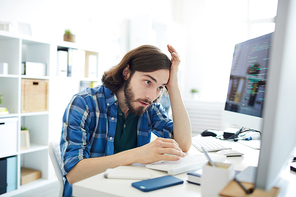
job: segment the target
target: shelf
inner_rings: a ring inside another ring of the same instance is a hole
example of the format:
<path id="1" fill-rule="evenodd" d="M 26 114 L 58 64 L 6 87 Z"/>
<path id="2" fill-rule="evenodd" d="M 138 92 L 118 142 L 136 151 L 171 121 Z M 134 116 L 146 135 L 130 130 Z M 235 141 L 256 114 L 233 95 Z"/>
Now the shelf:
<path id="1" fill-rule="evenodd" d="M 50 79 L 50 77 L 48 76 L 34 76 L 18 75 L 10 74 L 6 75 L 0 74 L 0 77 L 3 78 L 14 78 L 18 79 L 19 78 L 34 79 Z"/>
<path id="2" fill-rule="evenodd" d="M 72 77 L 58 77 L 57 54 L 57 49 L 61 47 L 75 49 L 79 52 L 84 53 L 94 53 L 98 55 L 98 50 L 94 50 L 76 43 L 64 42 L 58 43 L 31 36 L 19 35 L 14 35 L 8 32 L 4 32 L 0 31 L 0 61 L 8 63 L 8 75 L 0 74 L 0 93 L 4 102 L 0 106 L 8 108 L 9 114 L 0 114 L 0 119 L 16 117 L 17 121 L 15 128 L 16 136 L 9 139 L 3 138 L 8 144 L 17 143 L 13 146 L 17 151 L 10 149 L 12 152 L 0 155 L 0 159 L 12 156 L 17 156 L 17 167 L 16 171 L 18 179 L 16 190 L 0 195 L 3 196 L 12 196 L 48 183 L 53 180 L 56 180 L 55 174 L 50 161 L 48 153 L 48 144 L 51 139 L 59 138 L 61 134 L 63 113 L 73 95 L 79 92 L 80 81 L 93 82 L 100 82 L 101 79 L 95 78 L 84 78 L 85 75 L 73 75 L 75 66 L 72 67 Z M 38 110 L 51 110 L 46 111 L 30 112 L 22 113 L 22 108 L 23 100 L 27 95 L 22 84 L 23 79 L 46 80 L 48 84 L 47 100 L 48 108 Z M 46 69 L 45 76 L 30 76 L 22 75 L 22 62 L 37 62 L 46 64 Z M 25 167 L 35 169 L 41 171 L 41 179 L 29 183 L 22 186 L 20 184 L 20 172 L 21 167 Z M 20 149 L 22 140 L 21 137 L 21 127 L 26 127 L 29 131 L 30 149 Z M 79 71 L 76 68 L 76 73 L 84 73 L 87 67 L 83 65 Z M 77 61 L 77 57 L 74 62 L 78 65 L 86 64 L 86 60 Z M 96 66 L 96 71 L 98 71 L 98 60 Z"/>
<path id="3" fill-rule="evenodd" d="M 29 149 L 24 149 L 20 150 L 20 154 L 30 153 L 42 150 L 44 150 L 48 149 L 48 146 L 46 145 L 40 145 L 32 143 L 31 142 L 30 147 Z"/>
<path id="4" fill-rule="evenodd" d="M 3 78 L 19 78 L 19 75 L 15 75 L 11 74 L 6 75 L 0 74 L 0 77 Z"/>
<path id="5" fill-rule="evenodd" d="M 93 47 L 88 46 L 79 44 L 77 43 L 75 43 L 63 41 L 64 42 L 61 42 L 57 43 L 57 47 L 60 48 L 69 48 L 78 49 L 86 51 L 89 51 L 98 52 L 98 49 L 96 49 Z"/>
<path id="6" fill-rule="evenodd" d="M 19 38 L 18 35 L 14 34 L 11 33 L 6 31 L 0 30 L 0 40 L 7 39 L 18 39 Z"/>
<path id="7" fill-rule="evenodd" d="M 41 44 L 45 44 L 49 45 L 51 43 L 41 38 L 37 38 L 30 36 L 23 35 L 21 38 L 24 45 L 25 44 L 39 44 L 37 45 Z"/>
<path id="8" fill-rule="evenodd" d="M 57 44 L 58 48 L 69 48 L 78 49 L 79 48 L 77 43 L 68 42 L 64 41 L 65 42 L 61 42 Z"/>
<path id="9" fill-rule="evenodd" d="M 49 113 L 48 111 L 45 111 L 41 112 L 37 112 L 23 113 L 19 114 L 23 117 L 28 116 L 46 115 L 50 114 Z"/>
<path id="10" fill-rule="evenodd" d="M 47 79 L 47 80 L 51 78 L 47 76 L 31 76 L 21 75 L 21 78 L 28 79 Z"/>
<path id="11" fill-rule="evenodd" d="M 14 117 L 17 117 L 19 115 L 16 113 L 10 113 L 8 114 L 0 114 L 0 118 Z"/>
<path id="12" fill-rule="evenodd" d="M 19 153 L 16 152 L 14 152 L 12 153 L 0 155 L 0 158 L 4 158 L 8 157 L 15 156 Z"/>
<path id="13" fill-rule="evenodd" d="M 48 180 L 43 178 L 40 178 L 40 179 L 33 181 L 24 185 L 22 185 L 21 184 L 20 189 L 31 188 L 32 185 L 36 185 L 35 186 L 37 185 L 40 186 L 44 185 L 45 182 L 48 182 Z"/>

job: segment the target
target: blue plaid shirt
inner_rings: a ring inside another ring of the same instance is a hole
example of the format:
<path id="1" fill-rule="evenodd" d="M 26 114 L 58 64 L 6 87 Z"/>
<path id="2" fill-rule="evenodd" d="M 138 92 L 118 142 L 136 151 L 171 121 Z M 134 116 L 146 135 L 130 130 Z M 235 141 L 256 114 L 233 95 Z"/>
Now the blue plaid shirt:
<path id="1" fill-rule="evenodd" d="M 117 110 L 118 104 L 116 96 L 110 90 L 103 86 L 99 86 L 95 88 L 88 88 L 80 93 L 74 95 L 66 109 L 63 118 L 63 125 L 60 144 L 61 152 L 62 166 L 61 166 L 64 176 L 81 160 L 85 158 L 98 157 L 110 155 L 114 154 L 114 139 L 117 121 Z M 173 124 L 172 120 L 168 118 L 163 107 L 159 104 L 154 103 L 139 118 L 137 128 L 138 146 L 142 146 L 150 142 L 151 132 L 152 132 L 159 137 L 169 138 L 173 138 Z M 64 177 L 64 196 L 71 196 L 72 192 L 72 186 Z"/>

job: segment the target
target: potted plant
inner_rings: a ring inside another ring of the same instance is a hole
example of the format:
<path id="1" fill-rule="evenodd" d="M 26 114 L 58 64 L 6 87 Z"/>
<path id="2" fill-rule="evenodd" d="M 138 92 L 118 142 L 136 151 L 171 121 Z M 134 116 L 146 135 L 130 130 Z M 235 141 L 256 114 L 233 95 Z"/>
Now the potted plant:
<path id="1" fill-rule="evenodd" d="M 68 29 L 66 29 L 64 35 L 64 41 L 73 42 L 75 42 L 75 35 L 71 33 L 72 32 Z"/>
<path id="2" fill-rule="evenodd" d="M 4 114 L 8 114 L 9 113 L 6 107 L 0 107 L 0 115 Z M 1 93 L 0 95 L 0 105 L 4 102 L 3 100 L 3 96 Z"/>
<path id="3" fill-rule="evenodd" d="M 192 98 L 197 99 L 198 97 L 198 89 L 192 88 L 191 90 Z"/>

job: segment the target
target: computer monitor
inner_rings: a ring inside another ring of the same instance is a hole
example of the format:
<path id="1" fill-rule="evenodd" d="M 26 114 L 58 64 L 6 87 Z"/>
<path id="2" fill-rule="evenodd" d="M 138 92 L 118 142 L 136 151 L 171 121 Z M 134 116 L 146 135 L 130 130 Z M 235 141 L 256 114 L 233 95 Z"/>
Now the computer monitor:
<path id="1" fill-rule="evenodd" d="M 233 95 L 230 90 L 229 93 L 225 111 L 231 111 L 232 115 L 225 119 L 246 127 L 255 128 L 261 130 L 261 145 L 258 166 L 255 170 L 255 188 L 268 190 L 275 186 L 285 186 L 285 180 L 280 174 L 292 160 L 296 145 L 296 93 L 295 89 L 296 79 L 295 75 L 296 71 L 296 6 L 296 1 L 292 0 L 278 0 L 278 6 L 277 15 L 275 19 L 276 24 L 274 33 L 270 37 L 270 48 L 266 80 L 267 84 L 264 91 L 264 97 L 260 100 L 265 101 L 260 104 L 261 108 L 261 113 L 248 113 L 253 108 L 243 109 L 239 112 L 238 108 L 243 106 L 238 98 L 243 96 L 238 94 L 244 90 L 240 85 L 240 77 L 244 78 L 240 75 L 236 76 L 237 80 L 237 89 Z M 232 117 L 234 121 L 238 119 L 243 112 L 247 112 L 248 114 L 236 122 L 227 118 Z M 257 121 L 247 120 L 251 116 L 259 118 L 259 126 Z M 255 84 L 250 82 L 248 87 L 253 90 Z M 232 84 L 229 84 L 230 89 L 233 91 Z M 260 84 L 258 84 L 256 89 L 259 91 Z M 237 107 L 230 107 L 234 103 Z M 257 70 L 255 64 L 253 69 Z M 236 62 L 232 63 L 234 67 Z M 235 97 L 229 97 L 230 94 Z M 234 74 L 233 69 L 231 74 Z M 233 110 L 235 108 L 238 110 Z"/>
<path id="2" fill-rule="evenodd" d="M 262 113 L 264 101 L 264 97 L 266 85 L 266 81 L 268 66 L 271 33 L 236 44 L 234 49 L 232 65 L 230 75 L 228 90 L 225 106 L 223 117 L 223 121 L 231 123 L 239 126 L 246 127 L 251 129 L 260 130 L 262 123 Z"/>
<path id="3" fill-rule="evenodd" d="M 261 142 L 261 147 L 255 183 L 255 187 L 267 190 L 276 185 L 280 179 L 280 175 L 282 171 L 292 159 L 293 152 L 295 151 L 296 141 L 296 93 L 295 89 L 296 79 L 295 75 L 296 71 L 296 1 L 294 0 L 279 0 L 277 13 L 275 31 L 272 36 L 268 73 L 267 79 L 268 83 L 266 89 L 263 113 L 263 120 Z"/>

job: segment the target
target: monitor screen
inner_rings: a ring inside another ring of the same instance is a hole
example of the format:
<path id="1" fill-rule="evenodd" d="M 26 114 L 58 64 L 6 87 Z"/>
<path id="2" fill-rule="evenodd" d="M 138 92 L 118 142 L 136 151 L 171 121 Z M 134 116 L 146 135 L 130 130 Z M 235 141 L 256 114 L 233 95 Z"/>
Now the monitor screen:
<path id="1" fill-rule="evenodd" d="M 225 106 L 224 120 L 240 126 L 260 130 L 262 113 L 264 102 L 264 97 L 268 67 L 269 52 L 270 46 L 270 38 L 272 33 L 270 33 L 235 45 L 231 70 L 230 75 L 228 90 Z"/>

